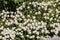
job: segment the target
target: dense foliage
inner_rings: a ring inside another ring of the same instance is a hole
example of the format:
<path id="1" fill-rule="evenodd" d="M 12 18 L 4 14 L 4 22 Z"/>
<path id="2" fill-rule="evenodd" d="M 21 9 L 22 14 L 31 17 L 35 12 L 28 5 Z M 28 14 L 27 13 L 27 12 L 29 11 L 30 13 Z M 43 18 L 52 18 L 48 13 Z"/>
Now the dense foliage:
<path id="1" fill-rule="evenodd" d="M 50 38 L 56 35 L 56 36 L 60 36 L 60 2 L 57 0 L 0 0 L 0 39 L 3 40 L 40 40 L 44 38 L 44 39 L 50 37 Z"/>

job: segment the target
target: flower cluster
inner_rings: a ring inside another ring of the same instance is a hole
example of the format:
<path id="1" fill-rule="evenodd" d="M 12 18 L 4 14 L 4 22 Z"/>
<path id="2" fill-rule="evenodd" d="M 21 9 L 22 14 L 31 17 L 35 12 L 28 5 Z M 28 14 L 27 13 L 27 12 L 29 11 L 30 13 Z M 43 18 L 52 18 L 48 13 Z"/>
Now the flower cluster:
<path id="1" fill-rule="evenodd" d="M 9 40 L 7 39 L 12 40 L 15 38 L 15 31 L 12 31 L 15 29 L 4 28 L 2 32 L 1 33 L 4 37 L 1 38 L 4 40 Z"/>
<path id="2" fill-rule="evenodd" d="M 58 35 L 59 37 L 60 33 L 59 35 L 60 31 L 60 5 L 59 7 L 60 3 L 56 1 L 52 1 L 44 2 L 45 1 L 40 2 L 34 1 L 36 2 L 32 1 L 34 2 L 24 2 L 21 4 L 20 5 L 17 9 L 16 7 L 16 12 L 2 10 L 2 12 L 0 12 L 0 20 L 1 18 L 0 22 L 1 20 L 0 24 L 1 28 L 0 26 L 0 32 L 1 30 L 0 35 L 1 33 L 0 39 L 3 40 L 40 40 L 42 38 L 48 37 L 56 35 Z"/>

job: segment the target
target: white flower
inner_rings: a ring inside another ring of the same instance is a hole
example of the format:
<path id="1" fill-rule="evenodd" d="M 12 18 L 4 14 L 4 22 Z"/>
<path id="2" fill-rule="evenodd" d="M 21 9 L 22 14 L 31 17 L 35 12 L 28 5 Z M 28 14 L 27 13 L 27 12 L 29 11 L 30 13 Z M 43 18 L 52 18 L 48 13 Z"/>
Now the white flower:
<path id="1" fill-rule="evenodd" d="M 42 30 L 40 31 L 43 33 L 46 31 Z"/>
<path id="2" fill-rule="evenodd" d="M 42 9 L 40 8 L 42 7 L 38 7 L 38 10 Z"/>
<path id="3" fill-rule="evenodd" d="M 2 39 L 2 36 L 0 36 L 0 39 Z"/>
<path id="4" fill-rule="evenodd" d="M 47 30 L 45 30 L 46 35 L 48 33 L 50 32 Z"/>
<path id="5" fill-rule="evenodd" d="M 24 38 L 23 34 L 21 37 Z"/>
<path id="6" fill-rule="evenodd" d="M 19 17 L 21 15 L 16 15 L 14 16 Z"/>
<path id="7" fill-rule="evenodd" d="M 26 7 L 29 9 L 30 7 L 31 6 Z"/>
<path id="8" fill-rule="evenodd" d="M 36 35 L 32 35 L 32 38 L 36 37 L 34 36 Z"/>
<path id="9" fill-rule="evenodd" d="M 50 20 L 51 21 L 54 19 L 51 17 Z"/>
<path id="10" fill-rule="evenodd" d="M 22 16 L 23 19 L 25 19 L 25 16 Z"/>
<path id="11" fill-rule="evenodd" d="M 44 16 L 46 16 L 46 13 L 43 13 Z"/>
<path id="12" fill-rule="evenodd" d="M 5 38 L 9 38 L 9 34 L 8 36 L 5 36 Z"/>
<path id="13" fill-rule="evenodd" d="M 25 8 L 25 5 L 22 5 L 23 8 Z"/>
<path id="14" fill-rule="evenodd" d="M 13 14 L 13 12 L 9 12 L 11 13 L 12 16 Z"/>
<path id="15" fill-rule="evenodd" d="M 15 31 L 11 30 L 8 28 L 6 29 L 5 29 L 0 33 L 6 37 L 4 38 L 10 37 L 5 35 L 9 34 L 12 39 L 16 38 L 15 37 Z"/>
<path id="16" fill-rule="evenodd" d="M 31 34 L 31 31 L 29 31 L 28 34 Z"/>
<path id="17" fill-rule="evenodd" d="M 38 5 L 38 2 L 36 0 L 35 4 Z"/>
<path id="18" fill-rule="evenodd" d="M 56 17 L 58 17 L 58 14 L 56 14 Z"/>
<path id="19" fill-rule="evenodd" d="M 13 30 L 17 27 L 12 27 L 12 31 Z"/>
<path id="20" fill-rule="evenodd" d="M 2 10 L 2 13 L 5 13 L 5 10 Z"/>
<path id="21" fill-rule="evenodd" d="M 44 8 L 44 6 L 40 6 L 43 8 Z"/>
<path id="22" fill-rule="evenodd" d="M 9 17 L 9 15 L 5 16 L 8 17 Z"/>
<path id="23" fill-rule="evenodd" d="M 5 14 L 3 13 L 1 13 L 0 16 Z"/>
<path id="24" fill-rule="evenodd" d="M 25 25 L 29 22 L 29 21 L 29 19 L 22 24 Z"/>
<path id="25" fill-rule="evenodd" d="M 33 20 L 34 19 L 37 17 L 33 16 Z"/>
<path id="26" fill-rule="evenodd" d="M 38 32 L 36 31 L 36 30 L 32 32 L 34 33 Z"/>
<path id="27" fill-rule="evenodd" d="M 29 12 L 32 13 L 32 11 Z"/>
<path id="28" fill-rule="evenodd" d="M 29 4 L 32 4 L 30 1 Z"/>
<path id="29" fill-rule="evenodd" d="M 49 19 L 49 17 L 47 16 L 43 17 L 46 19 Z"/>
<path id="30" fill-rule="evenodd" d="M 41 37 L 38 36 L 35 38 L 39 39 Z"/>
<path id="31" fill-rule="evenodd" d="M 47 2 L 48 5 L 52 5 L 50 1 Z"/>
<path id="32" fill-rule="evenodd" d="M 59 22 L 60 20 L 57 19 L 57 22 Z"/>
<path id="33" fill-rule="evenodd" d="M 30 15 L 27 15 L 27 17 L 30 17 Z"/>
<path id="34" fill-rule="evenodd" d="M 19 9 L 22 10 L 23 8 L 24 7 L 20 6 Z"/>
<path id="35" fill-rule="evenodd" d="M 57 4 L 52 5 L 55 7 L 56 5 Z"/>
<path id="36" fill-rule="evenodd" d="M 36 32 L 37 35 L 39 35 L 39 32 Z"/>
<path id="37" fill-rule="evenodd" d="M 5 36 L 4 38 L 3 36 L 2 40 L 6 40 Z"/>
<path id="38" fill-rule="evenodd" d="M 32 2 L 33 5 L 35 5 L 35 2 Z"/>
<path id="39" fill-rule="evenodd" d="M 33 6 L 36 7 L 35 3 Z"/>
<path id="40" fill-rule="evenodd" d="M 9 11 L 5 12 L 8 14 L 9 14 Z"/>
<path id="41" fill-rule="evenodd" d="M 29 37 L 29 35 L 25 35 L 28 37 Z"/>
<path id="42" fill-rule="evenodd" d="M 39 14 L 37 13 L 39 12 L 35 12 L 35 15 Z"/>
<path id="43" fill-rule="evenodd" d="M 45 4 L 45 2 L 43 0 L 41 3 L 41 6 Z"/>
<path id="44" fill-rule="evenodd" d="M 5 19 L 7 15 L 4 15 L 4 17 Z"/>
<path id="45" fill-rule="evenodd" d="M 54 30 L 51 30 L 51 32 L 55 32 L 55 28 Z"/>
<path id="46" fill-rule="evenodd" d="M 38 14 L 41 14 L 40 10 L 39 12 L 38 10 Z"/>
<path id="47" fill-rule="evenodd" d="M 56 2 L 59 2 L 59 0 L 56 0 Z"/>
<path id="48" fill-rule="evenodd" d="M 3 30 L 4 28 L 4 26 L 2 26 L 1 25 L 0 30 Z"/>

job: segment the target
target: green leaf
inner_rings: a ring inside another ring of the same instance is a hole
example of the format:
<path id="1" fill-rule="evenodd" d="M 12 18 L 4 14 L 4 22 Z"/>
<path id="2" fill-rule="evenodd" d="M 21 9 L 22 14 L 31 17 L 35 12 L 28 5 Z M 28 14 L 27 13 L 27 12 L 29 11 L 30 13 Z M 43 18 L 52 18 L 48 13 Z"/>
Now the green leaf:
<path id="1" fill-rule="evenodd" d="M 16 3 L 18 3 L 23 1 L 25 0 L 11 0 L 14 1 Z"/>

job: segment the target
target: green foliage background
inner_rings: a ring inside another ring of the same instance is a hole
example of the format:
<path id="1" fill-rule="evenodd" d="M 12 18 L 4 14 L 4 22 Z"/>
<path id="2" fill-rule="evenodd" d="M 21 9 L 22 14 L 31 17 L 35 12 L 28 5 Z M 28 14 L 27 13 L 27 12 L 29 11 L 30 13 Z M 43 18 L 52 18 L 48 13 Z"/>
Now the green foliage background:
<path id="1" fill-rule="evenodd" d="M 45 2 L 50 1 L 52 0 L 1 0 L 0 1 L 0 11 L 3 10 L 14 11 L 16 11 L 16 7 L 18 7 L 20 3 L 25 2 L 36 1 L 40 2 L 45 1 Z M 54 1 L 56 0 L 53 0 Z"/>
<path id="2" fill-rule="evenodd" d="M 0 0 L 0 13 L 2 10 L 5 10 L 5 11 L 14 11 L 15 13 L 17 7 L 19 7 L 19 4 L 21 4 L 22 2 L 27 2 L 28 3 L 28 2 L 32 2 L 32 1 L 38 1 L 38 2 L 42 2 L 42 1 L 48 2 L 48 1 L 51 1 L 51 0 Z M 19 40 L 20 38 L 17 36 L 18 38 L 15 39 L 15 40 Z M 24 10 L 23 12 L 26 12 L 27 10 Z M 47 23 L 50 23 L 48 19 Z M 3 21 L 0 21 L 0 23 Z M 55 0 L 53 0 L 54 2 Z M 37 18 L 39 20 L 39 18 Z M 49 25 L 46 25 L 49 26 Z M 32 16 L 34 16 L 32 15 Z M 24 39 L 24 40 L 26 40 Z M 1 19 L 0 20 L 1 20 Z"/>

